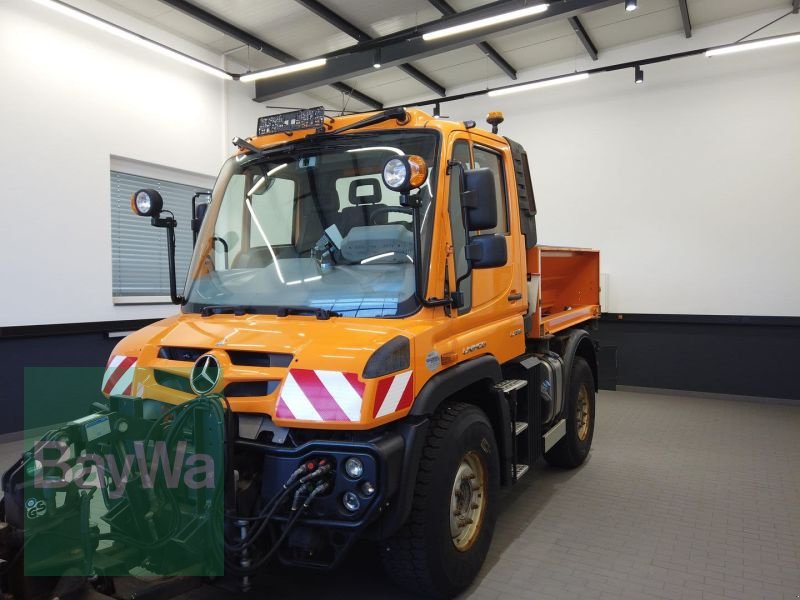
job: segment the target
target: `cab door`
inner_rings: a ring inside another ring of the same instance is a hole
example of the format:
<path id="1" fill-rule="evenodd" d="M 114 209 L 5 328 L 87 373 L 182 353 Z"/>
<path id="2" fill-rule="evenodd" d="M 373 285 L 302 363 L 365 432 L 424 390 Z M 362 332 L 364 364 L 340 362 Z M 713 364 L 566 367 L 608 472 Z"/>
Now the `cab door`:
<path id="1" fill-rule="evenodd" d="M 498 202 L 497 226 L 491 230 L 465 233 L 461 200 L 460 175 L 457 167 L 451 168 L 449 186 L 448 210 L 450 219 L 452 245 L 453 249 L 454 280 L 450 288 L 463 293 L 463 303 L 457 312 L 459 316 L 489 309 L 494 305 L 499 317 L 520 311 L 514 307 L 516 295 L 522 290 L 514 289 L 516 246 L 510 233 L 510 223 L 508 207 L 508 186 L 504 155 L 483 141 L 479 135 L 456 134 L 452 143 L 451 160 L 460 162 L 467 168 L 489 168 L 494 176 Z M 502 235 L 506 240 L 508 261 L 504 265 L 492 268 L 470 270 L 465 251 L 470 237 L 483 234 Z"/>

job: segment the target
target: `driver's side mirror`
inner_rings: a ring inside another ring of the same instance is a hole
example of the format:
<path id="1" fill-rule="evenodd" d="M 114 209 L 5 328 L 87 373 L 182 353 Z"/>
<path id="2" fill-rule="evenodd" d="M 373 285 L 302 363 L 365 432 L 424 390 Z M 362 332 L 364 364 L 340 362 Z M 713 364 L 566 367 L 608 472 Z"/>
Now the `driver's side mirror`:
<path id="1" fill-rule="evenodd" d="M 489 230 L 497 227 L 497 206 L 498 202 L 493 172 L 488 168 L 464 170 L 464 187 L 463 204 L 467 211 L 467 220 L 470 231 Z"/>
<path id="2" fill-rule="evenodd" d="M 469 232 L 491 230 L 497 226 L 498 200 L 493 172 L 488 167 L 464 171 L 464 190 L 463 203 L 467 213 L 467 223 Z M 496 234 L 485 234 L 470 237 L 466 250 L 466 255 L 472 268 L 477 269 L 498 267 L 507 264 L 507 245 L 505 236 Z"/>

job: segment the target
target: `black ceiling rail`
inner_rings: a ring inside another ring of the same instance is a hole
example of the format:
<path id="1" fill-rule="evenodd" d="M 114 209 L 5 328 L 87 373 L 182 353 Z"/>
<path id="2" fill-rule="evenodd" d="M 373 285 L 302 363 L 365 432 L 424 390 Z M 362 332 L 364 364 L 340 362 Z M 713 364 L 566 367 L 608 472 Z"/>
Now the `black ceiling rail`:
<path id="1" fill-rule="evenodd" d="M 711 50 L 733 46 L 740 42 L 730 44 L 723 44 L 663 55 L 656 56 L 588 69 L 566 73 L 549 77 L 536 79 L 524 82 L 490 88 L 486 88 L 445 97 L 405 103 L 403 108 L 435 105 L 485 95 L 493 91 L 503 90 L 541 82 L 559 79 L 568 76 L 584 74 L 591 75 L 606 72 L 611 72 L 654 64 L 701 55 Z M 779 39 L 790 35 L 800 35 L 800 32 L 766 37 L 759 40 Z M 395 106 L 385 109 L 399 108 Z"/>
<path id="2" fill-rule="evenodd" d="M 618 4 L 620 0 L 563 0 L 553 1 L 545 12 L 525 16 L 511 21 L 507 21 L 434 39 L 423 40 L 423 34 L 503 14 L 529 6 L 528 0 L 498 0 L 498 1 L 378 38 L 325 54 L 326 64 L 319 68 L 286 74 L 277 79 L 256 82 L 256 101 L 270 100 L 371 72 L 373 68 L 376 50 L 380 51 L 381 64 L 386 67 L 393 66 L 454 50 L 482 41 L 492 35 L 502 32 L 521 30 L 534 24 L 547 23 L 565 19 L 585 12 Z"/>
<path id="3" fill-rule="evenodd" d="M 513 66 L 493 47 L 488 42 L 482 41 L 476 44 L 479 49 L 503 71 L 507 76 L 513 80 L 517 80 L 517 73 Z M 458 12 L 444 0 L 428 0 L 429 3 L 441 13 L 446 16 L 451 16 Z"/>
<path id="4" fill-rule="evenodd" d="M 692 28 L 687 0 L 679 0 L 679 4 L 684 32 L 687 39 L 692 37 Z"/>
<path id="5" fill-rule="evenodd" d="M 297 62 L 298 58 L 241 29 L 209 12 L 185 0 L 160 0 L 160 1 L 225 34 L 270 57 L 285 63 Z M 335 89 L 366 105 L 376 109 L 381 109 L 384 105 L 379 101 L 359 91 L 348 85 L 338 81 L 334 81 L 329 84 Z"/>
<path id="6" fill-rule="evenodd" d="M 569 24 L 572 26 L 573 30 L 589 55 L 594 61 L 598 60 L 598 51 L 595 45 L 589 36 L 578 16 L 573 16 L 568 19 Z"/>
<path id="7" fill-rule="evenodd" d="M 792 5 L 792 14 L 796 14 L 800 13 L 800 0 L 793 0 Z"/>
<path id="8" fill-rule="evenodd" d="M 330 24 L 353 38 L 358 42 L 365 42 L 374 39 L 370 35 L 322 4 L 317 0 L 294 0 Z M 404 62 L 397 67 L 413 78 L 439 95 L 444 96 L 446 92 L 445 87 L 428 76 L 412 65 Z"/>

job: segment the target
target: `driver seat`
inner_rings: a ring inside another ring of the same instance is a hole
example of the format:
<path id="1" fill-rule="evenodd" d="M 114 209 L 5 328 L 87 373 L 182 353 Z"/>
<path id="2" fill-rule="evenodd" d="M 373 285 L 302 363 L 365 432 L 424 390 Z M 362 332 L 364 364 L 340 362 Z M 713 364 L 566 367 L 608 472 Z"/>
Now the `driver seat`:
<path id="1" fill-rule="evenodd" d="M 384 224 L 388 223 L 388 213 L 385 212 L 376 216 L 374 223 L 371 218 L 377 210 L 387 206 L 380 203 L 382 198 L 382 191 L 379 181 L 375 178 L 364 178 L 354 180 L 350 183 L 348 196 L 351 206 L 344 208 L 338 216 L 337 225 L 342 236 L 346 236 L 353 227 L 361 227 L 373 224 Z"/>

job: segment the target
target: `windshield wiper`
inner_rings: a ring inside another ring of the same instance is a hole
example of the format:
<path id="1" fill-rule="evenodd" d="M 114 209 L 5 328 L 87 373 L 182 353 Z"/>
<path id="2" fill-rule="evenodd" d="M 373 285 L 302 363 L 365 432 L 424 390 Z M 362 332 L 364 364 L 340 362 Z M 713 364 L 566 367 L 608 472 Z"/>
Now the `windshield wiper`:
<path id="1" fill-rule="evenodd" d="M 392 119 L 405 120 L 407 116 L 405 109 L 401 107 L 396 107 L 365 118 L 356 122 L 337 129 L 329 133 L 332 134 L 338 134 L 349 130 L 361 128 L 371 125 L 384 122 Z"/>
<path id="2" fill-rule="evenodd" d="M 277 307 L 275 314 L 279 317 L 285 317 L 293 314 L 296 315 L 313 315 L 320 320 L 327 320 L 331 317 L 342 317 L 341 313 L 319 307 L 293 306 L 286 306 L 284 307 Z"/>
<path id="3" fill-rule="evenodd" d="M 217 314 L 232 314 L 236 316 L 242 316 L 242 315 L 254 312 L 253 308 L 239 305 L 207 305 L 202 308 L 200 313 L 203 318 Z"/>

